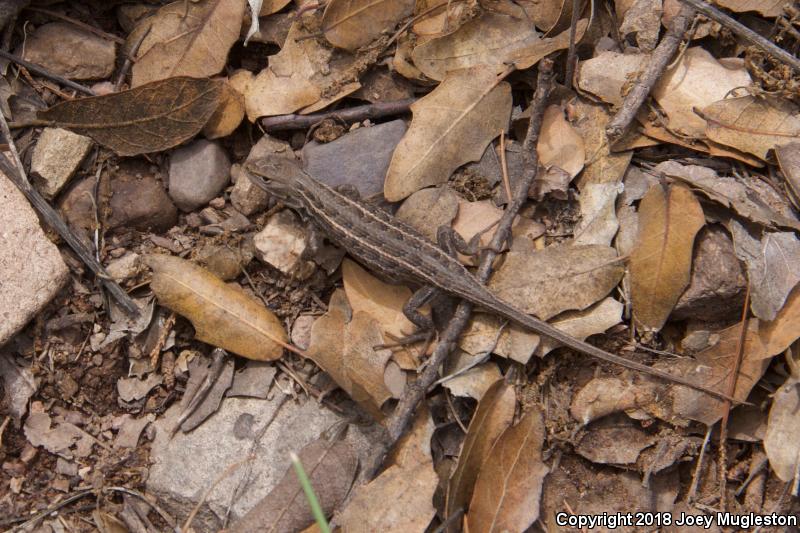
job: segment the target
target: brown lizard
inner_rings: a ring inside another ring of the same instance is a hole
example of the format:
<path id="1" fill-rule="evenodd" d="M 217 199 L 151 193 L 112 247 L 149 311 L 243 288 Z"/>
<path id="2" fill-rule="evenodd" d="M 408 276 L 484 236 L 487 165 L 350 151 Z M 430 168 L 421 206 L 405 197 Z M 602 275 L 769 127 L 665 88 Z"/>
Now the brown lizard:
<path id="1" fill-rule="evenodd" d="M 429 326 L 429 320 L 414 310 L 432 296 L 435 290 L 440 290 L 502 316 L 536 333 L 549 337 L 563 345 L 598 359 L 698 390 L 722 399 L 741 402 L 722 393 L 693 383 L 687 379 L 664 372 L 608 352 L 571 336 L 543 321 L 521 311 L 494 295 L 464 266 L 450 253 L 421 235 L 417 230 L 376 206 L 362 202 L 355 191 L 335 189 L 315 179 L 300 168 L 299 164 L 286 157 L 260 161 L 258 168 L 248 165 L 245 169 L 254 183 L 293 209 L 302 210 L 321 231 L 365 266 L 392 282 L 403 282 L 422 287 L 411 299 L 404 310 L 413 323 Z M 444 238 L 451 230 L 439 230 L 439 243 L 445 245 Z"/>

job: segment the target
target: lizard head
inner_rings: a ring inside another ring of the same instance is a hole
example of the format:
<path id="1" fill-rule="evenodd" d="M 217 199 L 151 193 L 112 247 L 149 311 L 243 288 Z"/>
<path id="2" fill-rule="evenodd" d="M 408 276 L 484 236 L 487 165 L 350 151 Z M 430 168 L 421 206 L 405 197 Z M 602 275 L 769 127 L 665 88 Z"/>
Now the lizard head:
<path id="1" fill-rule="evenodd" d="M 244 169 L 248 177 L 253 183 L 273 196 L 285 202 L 292 199 L 292 191 L 296 185 L 296 181 L 301 177 L 303 172 L 298 161 L 286 157 L 274 156 L 260 159 L 245 165 Z"/>

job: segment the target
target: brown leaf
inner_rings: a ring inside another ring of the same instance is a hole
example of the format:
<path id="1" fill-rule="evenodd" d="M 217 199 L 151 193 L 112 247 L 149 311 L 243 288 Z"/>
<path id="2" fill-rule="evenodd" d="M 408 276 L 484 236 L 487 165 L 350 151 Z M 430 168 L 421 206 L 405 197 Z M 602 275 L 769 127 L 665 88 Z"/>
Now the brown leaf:
<path id="1" fill-rule="evenodd" d="M 777 161 L 789 187 L 795 202 L 800 198 L 800 142 L 793 142 L 776 146 L 775 151 Z"/>
<path id="2" fill-rule="evenodd" d="M 580 61 L 577 73 L 577 83 L 579 88 L 591 93 L 606 102 L 617 106 L 621 105 L 625 90 L 631 80 L 635 78 L 649 59 L 649 54 L 625 54 L 607 50 L 601 52 L 594 57 L 585 61 Z"/>
<path id="3" fill-rule="evenodd" d="M 611 297 L 607 297 L 596 304 L 582 311 L 570 311 L 560 314 L 549 322 L 554 327 L 569 334 L 570 336 L 583 340 L 592 335 L 604 332 L 622 321 L 623 304 Z M 560 345 L 548 337 L 543 337 L 537 351 L 538 356 L 543 356 L 558 347 Z"/>
<path id="4" fill-rule="evenodd" d="M 717 0 L 716 2 L 719 6 L 735 12 L 742 13 L 750 11 L 756 11 L 765 17 L 773 18 L 782 15 L 785 4 L 784 0 Z"/>
<path id="5" fill-rule="evenodd" d="M 205 0 L 187 3 L 181 0 L 162 7 L 151 17 L 145 18 L 131 33 L 128 41 L 135 42 L 148 26 L 150 31 L 142 42 L 132 69 L 132 86 L 137 87 L 152 81 L 181 76 L 202 77 L 211 76 L 220 72 L 226 64 L 228 52 L 233 44 L 238 40 L 247 2 L 243 0 Z"/>
<path id="6" fill-rule="evenodd" d="M 496 73 L 502 71 L 505 64 L 515 62 L 518 69 L 526 69 L 533 65 L 546 55 L 569 46 L 569 31 L 565 31 L 553 38 L 540 38 L 527 16 L 515 17 L 487 11 L 481 16 L 466 23 L 456 31 L 426 42 L 416 47 L 412 54 L 415 65 L 427 76 L 436 80 L 443 80 L 450 71 L 480 66 L 485 66 Z M 581 20 L 578 26 L 576 40 L 580 40 L 587 25 L 586 20 Z"/>
<path id="7" fill-rule="evenodd" d="M 222 82 L 214 80 L 177 77 L 152 83 L 129 90 L 102 96 L 84 98 L 63 102 L 38 113 L 40 119 L 51 121 L 56 125 L 93 138 L 97 142 L 113 150 L 119 155 L 130 156 L 166 150 L 191 138 L 201 130 L 218 106 L 222 90 Z"/>
<path id="8" fill-rule="evenodd" d="M 407 198 L 400 206 L 395 215 L 399 219 L 409 224 L 415 228 L 423 235 L 433 242 L 437 242 L 437 231 L 440 226 L 449 226 L 459 212 L 459 197 L 450 187 L 441 187 L 437 188 L 428 188 L 417 191 Z"/>
<path id="9" fill-rule="evenodd" d="M 415 0 L 331 0 L 326 6 L 322 20 L 322 30 L 327 40 L 333 45 L 350 51 L 354 51 L 370 43 L 387 30 L 393 29 L 399 22 L 410 15 L 414 9 Z"/>
<path id="10" fill-rule="evenodd" d="M 537 147 L 541 164 L 547 168 L 555 166 L 568 173 L 570 177 L 575 177 L 583 168 L 585 156 L 584 141 L 574 128 L 565 118 L 560 106 L 552 105 L 545 110 Z"/>
<path id="11" fill-rule="evenodd" d="M 287 342 L 287 336 L 280 321 L 275 315 L 236 286 L 227 284 L 206 270 L 180 258 L 163 255 L 148 255 L 145 261 L 153 270 L 152 288 L 160 304 L 187 318 L 192 322 L 199 340 L 254 360 L 273 360 L 279 358 Z"/>
<path id="12" fill-rule="evenodd" d="M 616 252 L 612 247 L 598 245 L 580 246 L 550 246 L 537 252 L 509 252 L 504 263 L 491 278 L 489 286 L 496 295 L 529 314 L 533 314 L 545 321 L 563 311 L 587 308 L 606 296 L 619 282 L 625 270 L 617 258 Z"/>
<path id="13" fill-rule="evenodd" d="M 480 160 L 489 142 L 507 128 L 511 110 L 511 94 L 510 85 L 504 82 L 498 83 L 493 69 L 479 68 L 453 72 L 434 90 L 411 106 L 414 117 L 409 129 L 395 150 L 386 178 L 384 195 L 388 201 L 398 201 L 425 187 L 445 182 L 456 168 L 467 162 Z"/>
<path id="14" fill-rule="evenodd" d="M 434 425 L 427 409 L 421 409 L 410 431 L 399 444 L 397 452 L 392 459 L 393 464 L 367 485 L 358 488 L 347 506 L 338 517 L 343 530 L 351 532 L 368 531 L 395 532 L 424 532 L 436 512 L 432 502 L 433 495 L 438 485 L 438 477 L 433 467 L 430 446 Z"/>
<path id="15" fill-rule="evenodd" d="M 631 292 L 634 314 L 637 321 L 648 328 L 660 330 L 690 280 L 692 252 L 695 235 L 706 224 L 701 206 L 691 191 L 681 186 L 671 186 L 666 192 L 660 184 L 652 186 L 641 202 L 639 213 L 639 240 L 630 257 Z"/>
<path id="16" fill-rule="evenodd" d="M 752 82 L 741 60 L 727 60 L 719 61 L 703 48 L 698 46 L 689 48 L 674 67 L 666 71 L 653 90 L 653 96 L 666 113 L 670 130 L 677 131 L 689 136 L 699 138 L 704 136 L 706 123 L 693 112 L 693 108 L 702 108 L 724 98 L 734 89 L 747 86 Z"/>
<path id="17" fill-rule="evenodd" d="M 525 414 L 516 426 L 507 428 L 492 447 L 489 460 L 482 467 L 478 476 L 466 520 L 468 531 L 484 532 L 525 531 L 538 519 L 542 486 L 549 469 L 542 461 L 542 446 L 546 435 L 542 412 L 535 408 Z"/>
<path id="18" fill-rule="evenodd" d="M 479 402 L 468 429 L 457 464 L 449 481 L 447 491 L 446 516 L 449 516 L 461 508 L 465 508 L 472 497 L 474 485 L 484 461 L 489 457 L 492 446 L 500 436 L 512 422 L 516 405 L 514 389 L 506 384 L 504 380 L 499 380 L 490 388 Z"/>
<path id="19" fill-rule="evenodd" d="M 390 349 L 376 350 L 374 347 L 385 342 L 377 321 L 368 314 L 362 311 L 352 312 L 342 290 L 337 290 L 331 298 L 328 311 L 313 324 L 308 354 L 323 370 L 329 374 L 340 387 L 378 419 L 382 417 L 380 407 L 386 400 L 392 396 L 384 381 L 384 374 L 387 363 L 392 355 Z"/>
<path id="20" fill-rule="evenodd" d="M 800 399 L 798 378 L 793 375 L 788 377 L 786 381 L 773 396 L 773 401 L 769 414 L 768 425 L 764 441 L 764 447 L 773 471 L 781 481 L 787 483 L 793 480 L 796 474 L 798 461 L 800 457 L 800 442 L 797 438 L 797 429 L 800 424 Z M 795 360 L 794 365 L 798 365 Z"/>
<path id="21" fill-rule="evenodd" d="M 358 459 L 352 446 L 343 441 L 331 443 L 320 438 L 305 446 L 298 455 L 313 487 L 325 515 L 329 516 L 342 502 L 349 491 L 358 466 Z M 228 533 L 248 533 L 256 531 L 298 531 L 310 525 L 314 519 L 311 509 L 301 487 L 293 467 L 290 465 L 281 479 L 271 491 L 238 521 L 228 529 Z"/>
<path id="22" fill-rule="evenodd" d="M 229 82 L 223 82 L 219 105 L 203 128 L 203 133 L 206 138 L 210 139 L 214 139 L 230 135 L 240 124 L 244 116 L 244 96 L 234 88 Z"/>
<path id="23" fill-rule="evenodd" d="M 276 13 L 288 5 L 291 0 L 263 0 L 259 14 L 259 17 L 264 17 Z"/>
<path id="24" fill-rule="evenodd" d="M 705 133 L 713 141 L 756 156 L 765 161 L 769 150 L 790 141 L 800 138 L 800 109 L 788 99 L 768 96 L 746 96 L 738 98 L 732 98 L 718 101 L 702 109 L 702 117 L 707 123 Z"/>

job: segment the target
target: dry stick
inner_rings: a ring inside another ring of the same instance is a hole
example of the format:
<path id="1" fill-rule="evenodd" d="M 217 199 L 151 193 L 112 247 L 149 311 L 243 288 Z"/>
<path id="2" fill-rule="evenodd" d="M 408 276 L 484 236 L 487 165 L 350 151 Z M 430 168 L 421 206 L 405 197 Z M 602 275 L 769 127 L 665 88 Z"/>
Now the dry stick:
<path id="1" fill-rule="evenodd" d="M 646 99 L 655 83 L 661 76 L 677 49 L 695 13 L 692 7 L 685 4 L 673 19 L 670 28 L 654 51 L 644 71 L 626 96 L 617 114 L 611 119 L 606 128 L 606 134 L 610 144 L 621 138 L 635 117 L 639 109 Z"/>
<path id="2" fill-rule="evenodd" d="M 695 10 L 703 15 L 727 28 L 737 35 L 741 37 L 762 50 L 776 59 L 792 67 L 796 72 L 800 73 L 800 60 L 788 52 L 782 49 L 767 39 L 730 17 L 714 7 L 701 0 L 681 0 L 686 6 L 690 6 Z"/>
<path id="3" fill-rule="evenodd" d="M 0 57 L 4 58 L 26 68 L 28 70 L 34 73 L 49 79 L 62 85 L 91 96 L 97 95 L 92 89 L 55 74 L 44 68 L 21 58 L 15 55 L 0 49 Z"/>
<path id="4" fill-rule="evenodd" d="M 113 280 L 88 247 L 76 236 L 59 215 L 29 182 L 9 129 L 8 124 L 4 116 L 0 112 L 0 129 L 7 142 L 16 167 L 12 166 L 5 157 L 0 156 L 0 170 L 15 184 L 45 221 L 61 236 L 86 265 L 99 279 L 108 292 L 130 316 L 138 317 L 140 312 L 137 306 L 120 285 Z"/>
<path id="5" fill-rule="evenodd" d="M 573 77 L 576 64 L 576 41 L 575 43 L 577 24 L 579 19 L 580 13 L 581 0 L 572 0 L 572 9 L 570 25 L 569 44 L 564 84 L 566 88 L 571 90 L 572 88 Z"/>
<path id="6" fill-rule="evenodd" d="M 389 438 L 377 444 L 372 456 L 368 459 L 359 479 L 361 483 L 373 478 L 379 469 L 385 456 L 410 425 L 417 407 L 423 399 L 430 386 L 437 378 L 439 369 L 455 346 L 461 333 L 468 323 L 474 305 L 466 301 L 461 301 L 442 335 L 437 347 L 427 363 L 425 369 L 414 382 L 408 385 L 392 415 L 385 421 Z M 489 246 L 481 252 L 481 260 L 476 275 L 483 283 L 488 279 L 493 261 L 497 254 L 494 250 L 500 250 L 510 234 L 510 226 L 527 197 L 527 193 L 537 173 L 538 163 L 538 155 L 535 150 L 543 115 L 546 100 L 552 85 L 552 74 L 553 62 L 549 59 L 543 59 L 540 63 L 537 87 L 533 102 L 529 127 L 523 146 L 522 154 L 525 171 L 517 186 L 515 193 L 499 222 L 498 227 Z"/>
<path id="7" fill-rule="evenodd" d="M 124 62 L 119 72 L 116 80 L 114 84 L 114 91 L 118 92 L 124 82 L 128 72 L 133 64 L 141 46 L 146 37 L 147 37 L 152 29 L 152 25 L 147 27 L 147 28 L 132 46 L 126 55 Z"/>
<path id="8" fill-rule="evenodd" d="M 720 502 L 720 507 L 724 512 L 726 507 L 727 455 L 726 443 L 728 434 L 728 425 L 731 406 L 730 400 L 724 400 L 723 409 L 723 413 L 720 430 L 719 450 Z M 743 357 L 748 327 L 748 313 L 750 305 L 750 289 L 748 284 L 742 311 L 740 335 L 738 341 L 734 367 L 728 380 L 726 393 L 732 397 L 735 391 L 737 380 Z"/>
<path id="9" fill-rule="evenodd" d="M 57 12 L 42 8 L 34 7 L 25 7 L 26 10 L 36 12 L 55 18 L 62 20 L 96 35 L 104 39 L 113 41 L 118 44 L 125 44 L 126 40 L 116 35 L 106 32 L 88 24 Z"/>
<path id="10" fill-rule="evenodd" d="M 282 115 L 265 118 L 261 120 L 261 125 L 266 132 L 282 131 L 296 129 L 305 129 L 327 118 L 339 118 L 344 121 L 355 122 L 370 118 L 379 118 L 407 113 L 413 103 L 417 101 L 416 97 L 400 100 L 363 105 L 340 110 L 303 115 L 295 114 Z"/>

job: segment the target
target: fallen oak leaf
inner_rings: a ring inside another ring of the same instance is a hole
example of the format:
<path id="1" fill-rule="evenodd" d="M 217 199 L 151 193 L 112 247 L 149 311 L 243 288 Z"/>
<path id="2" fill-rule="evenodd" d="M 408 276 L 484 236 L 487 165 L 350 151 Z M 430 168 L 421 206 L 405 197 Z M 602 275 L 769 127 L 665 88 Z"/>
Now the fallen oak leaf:
<path id="1" fill-rule="evenodd" d="M 195 328 L 197 339 L 254 360 L 275 360 L 282 356 L 282 347 L 306 357 L 304 352 L 288 344 L 286 333 L 277 317 L 239 288 L 226 283 L 206 270 L 184 259 L 163 255 L 149 255 L 144 260 L 153 270 L 152 288 L 160 304 L 189 319 Z"/>
<path id="2" fill-rule="evenodd" d="M 221 81 L 200 78 L 176 77 L 154 82 L 117 93 L 62 102 L 38 113 L 38 118 L 50 125 L 68 129 L 91 138 L 122 156 L 131 156 L 167 150 L 191 138 L 200 132 L 218 107 L 223 90 Z"/>
<path id="3" fill-rule="evenodd" d="M 322 30 L 327 40 L 333 45 L 350 51 L 354 51 L 370 43 L 378 37 L 387 29 L 391 29 L 414 11 L 415 0 L 330 0 L 326 6 L 322 19 Z"/>

